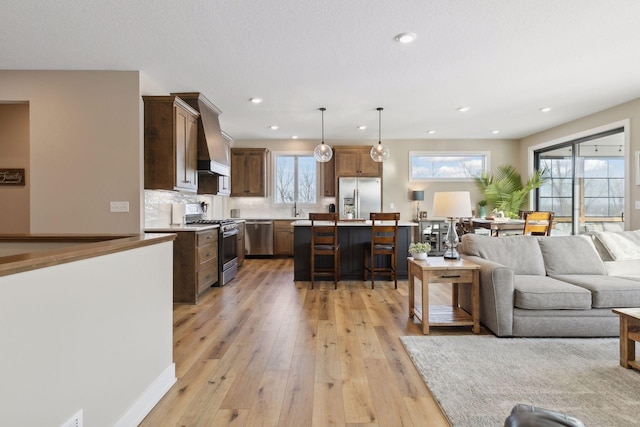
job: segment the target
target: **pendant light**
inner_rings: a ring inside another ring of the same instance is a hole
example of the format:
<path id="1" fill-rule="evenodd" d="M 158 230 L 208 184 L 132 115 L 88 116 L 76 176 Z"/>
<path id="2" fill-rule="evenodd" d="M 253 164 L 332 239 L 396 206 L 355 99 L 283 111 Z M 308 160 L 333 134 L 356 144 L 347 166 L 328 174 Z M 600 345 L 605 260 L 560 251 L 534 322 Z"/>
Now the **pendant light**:
<path id="1" fill-rule="evenodd" d="M 331 147 L 324 142 L 324 111 L 327 109 L 323 107 L 318 109 L 321 111 L 322 117 L 322 139 L 320 144 L 315 147 L 314 152 L 314 157 L 317 162 L 323 162 L 321 163 L 327 162 L 331 160 L 333 152 Z"/>
<path id="2" fill-rule="evenodd" d="M 375 145 L 371 148 L 370 155 L 373 160 L 377 162 L 381 162 L 387 160 L 390 154 L 388 147 L 382 144 L 381 139 L 381 112 L 384 108 L 378 107 L 377 110 L 379 113 L 379 140 L 377 145 Z"/>

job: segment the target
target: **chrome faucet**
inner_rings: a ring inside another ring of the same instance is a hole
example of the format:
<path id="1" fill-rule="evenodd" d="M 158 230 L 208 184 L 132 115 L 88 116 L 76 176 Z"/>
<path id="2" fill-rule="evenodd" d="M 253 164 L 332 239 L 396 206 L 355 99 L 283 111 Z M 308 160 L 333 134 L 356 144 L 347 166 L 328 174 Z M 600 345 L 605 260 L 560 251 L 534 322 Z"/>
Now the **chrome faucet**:
<path id="1" fill-rule="evenodd" d="M 294 207 L 293 205 L 294 211 L 294 217 L 298 217 L 299 216 L 299 212 L 297 208 L 297 201 L 294 201 Z"/>

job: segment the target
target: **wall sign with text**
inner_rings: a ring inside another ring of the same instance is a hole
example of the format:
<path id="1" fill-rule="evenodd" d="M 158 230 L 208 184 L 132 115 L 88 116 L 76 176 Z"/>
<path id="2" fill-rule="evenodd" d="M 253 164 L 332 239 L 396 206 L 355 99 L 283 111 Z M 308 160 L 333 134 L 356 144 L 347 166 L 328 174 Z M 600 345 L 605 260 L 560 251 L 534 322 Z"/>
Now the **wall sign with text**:
<path id="1" fill-rule="evenodd" d="M 12 185 L 25 186 L 25 168 L 17 169 L 6 169 L 0 168 L 0 185 Z"/>

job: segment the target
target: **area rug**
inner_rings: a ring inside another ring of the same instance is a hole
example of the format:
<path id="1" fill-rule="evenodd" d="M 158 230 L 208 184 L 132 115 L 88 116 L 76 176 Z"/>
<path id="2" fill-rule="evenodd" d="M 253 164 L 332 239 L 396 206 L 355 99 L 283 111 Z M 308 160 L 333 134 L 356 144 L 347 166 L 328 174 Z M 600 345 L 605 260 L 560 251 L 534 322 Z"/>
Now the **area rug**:
<path id="1" fill-rule="evenodd" d="M 401 337 L 401 341 L 423 379 L 440 405 L 452 426 L 458 427 L 501 426 L 515 404 L 522 403 L 562 412 L 580 418 L 587 427 L 619 427 L 640 425 L 640 372 L 619 367 L 619 339 L 605 338 L 584 339 L 536 338 L 500 338 L 488 336 L 419 336 Z"/>

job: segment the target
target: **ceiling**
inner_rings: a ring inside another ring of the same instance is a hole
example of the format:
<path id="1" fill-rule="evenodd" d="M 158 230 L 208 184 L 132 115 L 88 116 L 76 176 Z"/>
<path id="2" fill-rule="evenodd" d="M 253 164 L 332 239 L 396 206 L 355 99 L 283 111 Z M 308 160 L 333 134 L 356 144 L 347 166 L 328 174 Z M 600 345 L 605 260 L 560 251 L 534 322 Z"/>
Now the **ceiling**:
<path id="1" fill-rule="evenodd" d="M 640 97 L 640 0 L 492 0 L 474 1 L 446 0 L 221 0 L 118 0 L 102 1 L 72 0 L 0 0 L 0 69 L 138 70 L 170 92 L 200 91 L 222 110 L 221 125 L 235 139 L 319 139 L 321 131 L 319 107 L 325 107 L 325 140 L 374 140 L 378 138 L 378 107 L 382 107 L 382 139 L 488 139 L 519 138 Z M 418 38 L 411 44 L 400 44 L 393 39 L 402 32 L 415 32 Z M 264 100 L 260 105 L 248 102 L 253 96 Z M 458 107 L 470 107 L 468 112 L 457 112 Z M 541 113 L 542 107 L 552 107 L 551 112 Z"/>

